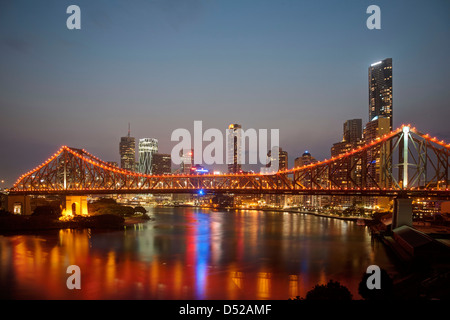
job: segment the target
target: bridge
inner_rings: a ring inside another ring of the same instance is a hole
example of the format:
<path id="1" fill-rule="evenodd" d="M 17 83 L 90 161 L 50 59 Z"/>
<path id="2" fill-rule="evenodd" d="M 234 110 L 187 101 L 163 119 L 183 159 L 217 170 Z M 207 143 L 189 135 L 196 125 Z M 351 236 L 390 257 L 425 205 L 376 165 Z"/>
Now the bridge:
<path id="1" fill-rule="evenodd" d="M 82 149 L 71 148 L 63 146 L 45 162 L 21 176 L 8 192 L 10 196 L 47 195 L 61 195 L 83 207 L 87 195 L 118 194 L 196 193 L 261 194 L 353 196 L 376 197 L 389 197 L 403 199 L 422 197 L 437 199 L 450 199 L 449 182 L 449 164 L 450 144 L 417 130 L 409 125 L 403 126 L 366 144 L 336 157 L 308 165 L 271 173 L 211 174 L 181 174 L 149 175 L 126 170 L 113 166 Z"/>
<path id="2" fill-rule="evenodd" d="M 449 198 L 449 164 L 450 144 L 406 126 L 402 127 L 363 146 L 359 147 L 339 156 L 309 165 L 267 174 L 255 173 L 227 174 L 180 174 L 150 175 L 129 171 L 110 165 L 84 150 L 63 146 L 45 162 L 21 176 L 8 192 L 13 195 L 52 195 L 120 194 L 195 193 L 201 190 L 206 193 L 265 194 L 298 194 L 364 196 L 386 196 L 393 197 L 400 196 Z"/>

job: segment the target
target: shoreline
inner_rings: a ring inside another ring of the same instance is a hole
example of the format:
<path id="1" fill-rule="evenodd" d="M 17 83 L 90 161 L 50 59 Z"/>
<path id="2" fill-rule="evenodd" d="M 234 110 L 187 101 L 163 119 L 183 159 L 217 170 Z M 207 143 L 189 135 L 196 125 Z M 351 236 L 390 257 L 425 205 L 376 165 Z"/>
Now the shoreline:
<path id="1" fill-rule="evenodd" d="M 280 212 L 308 214 L 320 217 L 330 218 L 348 221 L 352 221 L 354 222 L 358 220 L 373 221 L 373 219 L 365 217 L 361 217 L 353 216 L 346 217 L 329 214 L 315 212 L 309 211 L 302 211 L 293 209 L 265 208 L 219 208 L 207 207 L 197 206 L 183 205 L 177 206 L 155 206 L 155 208 L 161 207 L 162 208 L 173 208 L 182 207 L 202 209 L 224 210 L 231 211 L 250 211 L 248 210 L 255 211 L 276 212 Z"/>
<path id="2" fill-rule="evenodd" d="M 23 216 L 12 215 L 6 216 L 0 216 L 0 235 L 23 234 L 27 233 L 44 232 L 53 230 L 74 229 L 86 229 L 109 230 L 122 230 L 128 226 L 152 220 L 152 218 L 146 215 L 139 215 L 127 217 L 121 217 L 117 215 L 109 214 L 102 214 L 104 215 L 79 216 L 67 221 L 60 221 L 57 217 L 43 216 L 31 216 L 33 215 Z"/>

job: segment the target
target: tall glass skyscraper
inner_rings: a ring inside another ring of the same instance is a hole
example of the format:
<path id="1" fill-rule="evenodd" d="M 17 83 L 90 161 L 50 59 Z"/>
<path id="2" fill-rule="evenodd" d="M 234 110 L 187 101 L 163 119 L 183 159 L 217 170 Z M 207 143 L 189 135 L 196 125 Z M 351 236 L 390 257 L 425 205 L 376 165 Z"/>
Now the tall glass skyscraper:
<path id="1" fill-rule="evenodd" d="M 236 173 L 240 172 L 241 168 L 242 160 L 242 147 L 241 145 L 242 129 L 241 125 L 237 124 L 230 124 L 228 128 L 227 135 L 227 156 L 228 172 L 232 173 Z"/>
<path id="2" fill-rule="evenodd" d="M 389 58 L 372 64 L 369 68 L 369 122 L 375 120 L 380 117 L 385 117 L 390 119 L 390 130 L 392 130 L 393 123 L 392 119 L 393 115 L 393 94 L 392 63 L 392 58 Z"/>
<path id="3" fill-rule="evenodd" d="M 119 146 L 120 160 L 121 168 L 128 170 L 134 171 L 135 169 L 135 138 L 130 136 L 130 127 L 129 125 L 128 134 L 126 137 L 121 137 L 121 140 Z"/>
<path id="4" fill-rule="evenodd" d="M 140 173 L 147 174 L 152 174 L 152 158 L 154 154 L 158 152 L 158 140 L 151 138 L 144 138 L 139 140 L 139 164 L 138 169 Z"/>

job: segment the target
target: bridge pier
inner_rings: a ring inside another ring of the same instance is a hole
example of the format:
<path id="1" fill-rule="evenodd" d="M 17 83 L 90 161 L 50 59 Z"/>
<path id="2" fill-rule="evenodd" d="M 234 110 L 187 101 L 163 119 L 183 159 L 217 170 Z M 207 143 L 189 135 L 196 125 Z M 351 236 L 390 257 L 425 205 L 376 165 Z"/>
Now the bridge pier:
<path id="1" fill-rule="evenodd" d="M 87 196 L 66 196 L 65 199 L 65 207 L 66 213 L 74 215 L 88 215 Z"/>
<path id="2" fill-rule="evenodd" d="M 412 199 L 406 198 L 397 198 L 395 199 L 394 200 L 394 206 L 392 224 L 392 229 L 396 229 L 397 228 L 405 225 L 411 227 L 412 227 L 412 218 L 413 214 L 412 209 Z"/>
<path id="3" fill-rule="evenodd" d="M 8 211 L 15 214 L 24 215 L 30 215 L 32 214 L 31 209 L 31 198 L 30 196 L 22 195 L 8 195 L 7 198 L 7 211 Z"/>

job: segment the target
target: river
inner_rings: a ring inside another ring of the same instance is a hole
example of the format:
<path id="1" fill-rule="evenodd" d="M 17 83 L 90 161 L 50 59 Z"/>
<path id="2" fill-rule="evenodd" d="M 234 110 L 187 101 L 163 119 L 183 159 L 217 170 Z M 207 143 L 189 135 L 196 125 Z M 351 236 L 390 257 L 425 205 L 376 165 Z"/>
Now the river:
<path id="1" fill-rule="evenodd" d="M 7 299 L 165 299 L 169 300 L 194 299 L 263 299 L 284 300 L 298 296 L 302 297 L 317 284 L 325 284 L 331 279 L 340 282 L 350 290 L 354 299 L 359 299 L 358 286 L 363 274 L 369 265 L 377 265 L 393 276 L 396 272 L 395 263 L 388 250 L 380 243 L 371 239 L 368 228 L 352 222 L 298 213 L 287 213 L 250 210 L 232 211 L 180 207 L 176 208 L 148 208 L 152 220 L 116 231 L 74 230 L 69 229 L 22 235 L 0 235 L 0 298 Z M 65 284 L 70 274 L 66 273 L 69 265 L 79 265 L 81 276 L 81 289 L 69 290 Z"/>

